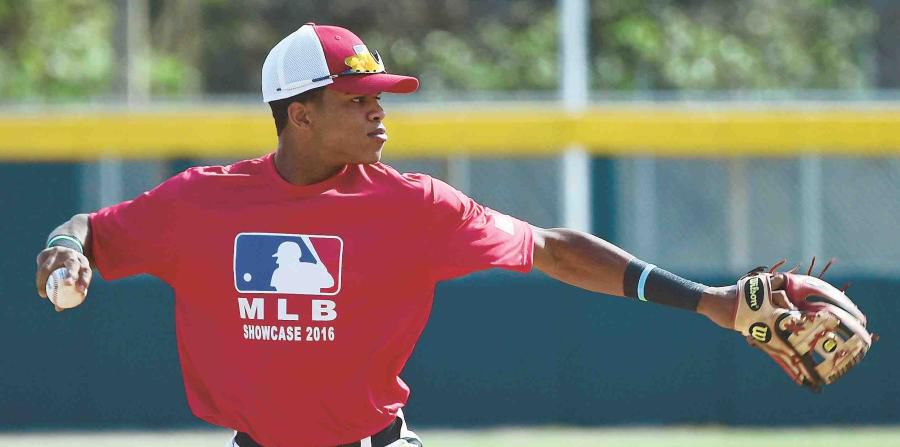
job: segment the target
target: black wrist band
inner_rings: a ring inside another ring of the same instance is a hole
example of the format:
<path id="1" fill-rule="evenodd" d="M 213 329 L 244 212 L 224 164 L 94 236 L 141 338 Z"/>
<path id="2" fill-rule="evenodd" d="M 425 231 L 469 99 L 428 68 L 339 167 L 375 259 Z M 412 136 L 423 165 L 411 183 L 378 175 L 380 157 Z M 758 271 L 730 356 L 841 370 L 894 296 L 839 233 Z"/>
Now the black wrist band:
<path id="1" fill-rule="evenodd" d="M 47 248 L 58 246 L 69 248 L 73 250 L 77 251 L 82 254 L 84 254 L 83 243 L 75 237 L 70 235 L 58 235 L 51 237 L 47 244 Z"/>
<path id="2" fill-rule="evenodd" d="M 624 295 L 628 297 L 693 311 L 697 309 L 702 293 L 707 286 L 690 281 L 655 266 L 634 258 L 627 264 L 623 282 Z"/>

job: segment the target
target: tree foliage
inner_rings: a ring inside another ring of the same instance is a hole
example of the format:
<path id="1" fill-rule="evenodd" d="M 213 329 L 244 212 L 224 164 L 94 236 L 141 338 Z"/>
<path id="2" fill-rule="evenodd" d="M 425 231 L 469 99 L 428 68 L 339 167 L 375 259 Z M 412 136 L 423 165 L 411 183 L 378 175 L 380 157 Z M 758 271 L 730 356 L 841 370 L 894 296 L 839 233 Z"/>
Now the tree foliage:
<path id="1" fill-rule="evenodd" d="M 109 4 L 87 0 L 30 0 L 26 1 L 0 0 L 0 97 L 15 99 L 47 97 L 93 96 L 103 93 L 111 83 L 113 70 L 113 54 L 110 36 L 112 21 L 112 10 Z"/>
<path id="2" fill-rule="evenodd" d="M 592 39 L 596 47 L 593 60 L 596 85 L 601 88 L 618 90 L 653 89 L 857 89 L 871 87 L 871 67 L 867 66 L 873 36 L 878 20 L 863 2 L 818 0 L 748 0 L 721 2 L 658 0 L 594 0 L 592 11 Z"/>
<path id="3" fill-rule="evenodd" d="M 523 0 L 257 0 L 149 0 L 150 52 L 146 61 L 154 95 L 252 94 L 258 91 L 261 63 L 273 43 L 305 22 L 332 23 L 351 28 L 385 57 L 389 70 L 420 76 L 425 91 L 553 91 L 559 83 L 557 12 L 553 1 Z M 590 21 L 591 73 L 594 88 L 608 90 L 859 89 L 872 87 L 877 56 L 872 50 L 879 19 L 863 0 L 739 0 L 717 1 L 685 0 L 592 0 Z M 118 70 L 114 32 L 117 2 L 110 0 L 0 0 L 0 98 L 15 100 L 31 98 L 86 98 L 116 94 Z"/>

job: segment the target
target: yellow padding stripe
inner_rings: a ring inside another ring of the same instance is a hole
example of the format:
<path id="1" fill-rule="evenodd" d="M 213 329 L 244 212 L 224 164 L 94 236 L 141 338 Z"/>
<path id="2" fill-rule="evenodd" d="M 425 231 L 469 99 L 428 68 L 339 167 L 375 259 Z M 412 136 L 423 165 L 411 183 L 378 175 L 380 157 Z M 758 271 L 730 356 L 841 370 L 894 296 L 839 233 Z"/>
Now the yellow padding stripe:
<path id="1" fill-rule="evenodd" d="M 517 109 L 429 111 L 404 110 L 389 113 L 387 121 L 389 140 L 386 150 L 392 157 L 442 156 L 466 153 L 475 156 L 525 156 L 553 154 L 568 146 L 579 145 L 596 154 L 623 155 L 652 154 L 663 156 L 739 156 L 748 155 L 789 156 L 809 152 L 871 156 L 900 154 L 900 107 L 850 108 L 839 110 L 753 110 L 680 108 L 670 107 L 597 108 L 580 115 L 571 115 L 556 109 Z M 186 112 L 65 114 L 61 113 L 0 115 L 0 160 L 78 160 L 109 156 L 129 159 L 178 157 L 193 158 L 238 157 L 257 155 L 272 150 L 277 143 L 271 116 L 258 108 L 223 111 L 211 108 Z"/>

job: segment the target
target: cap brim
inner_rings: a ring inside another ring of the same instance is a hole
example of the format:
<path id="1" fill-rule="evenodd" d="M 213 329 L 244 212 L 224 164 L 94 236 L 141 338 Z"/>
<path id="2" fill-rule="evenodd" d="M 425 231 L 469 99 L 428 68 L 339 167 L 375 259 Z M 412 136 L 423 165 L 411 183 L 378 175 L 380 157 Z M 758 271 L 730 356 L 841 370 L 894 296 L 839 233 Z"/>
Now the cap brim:
<path id="1" fill-rule="evenodd" d="M 419 81 L 414 77 L 384 73 L 343 76 L 337 78 L 327 87 L 347 93 L 358 94 L 375 94 L 380 92 L 397 93 L 413 93 L 418 89 Z"/>

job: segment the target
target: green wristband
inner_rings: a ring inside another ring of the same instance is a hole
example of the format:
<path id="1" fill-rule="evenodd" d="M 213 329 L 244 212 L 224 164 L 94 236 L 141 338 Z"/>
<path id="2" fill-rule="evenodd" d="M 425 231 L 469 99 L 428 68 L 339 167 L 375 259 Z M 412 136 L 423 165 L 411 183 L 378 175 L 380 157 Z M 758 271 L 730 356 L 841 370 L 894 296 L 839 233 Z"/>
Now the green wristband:
<path id="1" fill-rule="evenodd" d="M 58 246 L 69 248 L 83 254 L 84 250 L 83 243 L 74 236 L 66 235 L 56 235 L 50 239 L 47 243 L 47 248 Z"/>

